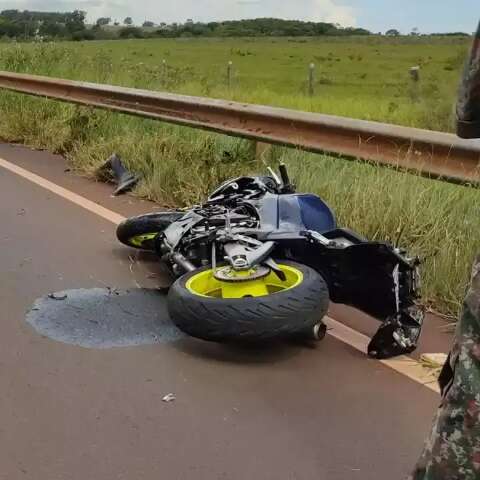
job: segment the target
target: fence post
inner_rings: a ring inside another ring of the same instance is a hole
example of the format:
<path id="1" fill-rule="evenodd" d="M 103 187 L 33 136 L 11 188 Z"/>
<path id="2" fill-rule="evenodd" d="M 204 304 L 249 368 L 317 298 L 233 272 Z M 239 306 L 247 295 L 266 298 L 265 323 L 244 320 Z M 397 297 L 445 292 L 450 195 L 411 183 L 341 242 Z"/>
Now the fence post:
<path id="1" fill-rule="evenodd" d="M 420 78 L 420 66 L 414 66 L 409 69 L 409 70 L 412 81 L 416 83 L 417 82 L 419 82 Z"/>
<path id="2" fill-rule="evenodd" d="M 229 89 L 230 89 L 232 85 L 233 69 L 233 62 L 231 61 L 229 61 L 227 65 L 227 85 Z"/>
<path id="3" fill-rule="evenodd" d="M 413 101 L 416 102 L 419 100 L 420 94 L 419 90 L 420 78 L 420 66 L 414 66 L 409 69 L 410 76 L 412 83 L 412 91 L 411 89 L 412 94 L 411 96 Z"/>
<path id="4" fill-rule="evenodd" d="M 164 83 L 166 81 L 167 71 L 167 64 L 165 59 L 163 59 L 162 62 L 162 79 Z"/>
<path id="5" fill-rule="evenodd" d="M 313 63 L 312 62 L 309 66 L 309 87 L 308 92 L 309 90 L 309 95 L 312 96 L 315 94 L 315 64 Z"/>

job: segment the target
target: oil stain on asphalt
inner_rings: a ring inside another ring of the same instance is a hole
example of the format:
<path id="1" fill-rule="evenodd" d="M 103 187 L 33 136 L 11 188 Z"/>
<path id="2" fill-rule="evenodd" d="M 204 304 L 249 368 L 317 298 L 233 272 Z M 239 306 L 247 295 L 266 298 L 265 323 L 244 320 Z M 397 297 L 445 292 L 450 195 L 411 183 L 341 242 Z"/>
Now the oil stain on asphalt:
<path id="1" fill-rule="evenodd" d="M 83 347 L 100 349 L 169 343 L 183 338 L 184 334 L 173 325 L 168 314 L 165 293 L 155 290 L 142 289 L 122 290 L 96 288 L 61 291 L 38 299 L 26 316 L 26 321 L 40 334 L 54 340 Z"/>

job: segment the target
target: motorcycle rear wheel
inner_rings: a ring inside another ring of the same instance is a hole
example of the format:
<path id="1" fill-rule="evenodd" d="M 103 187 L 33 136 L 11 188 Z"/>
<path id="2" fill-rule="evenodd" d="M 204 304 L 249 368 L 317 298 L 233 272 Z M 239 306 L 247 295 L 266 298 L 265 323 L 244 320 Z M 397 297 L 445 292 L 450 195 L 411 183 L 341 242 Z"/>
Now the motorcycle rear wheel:
<path id="1" fill-rule="evenodd" d="M 297 336 L 303 332 L 312 331 L 325 315 L 329 304 L 329 296 L 327 284 L 320 274 L 306 265 L 288 261 L 277 262 L 288 279 L 283 283 L 273 272 L 263 280 L 263 288 L 258 280 L 241 282 L 227 283 L 215 279 L 211 268 L 207 267 L 190 272 L 178 279 L 170 289 L 168 297 L 168 306 L 170 317 L 179 329 L 191 336 L 205 340 L 218 342 L 237 341 L 260 341 L 283 337 Z"/>
<path id="2" fill-rule="evenodd" d="M 163 232 L 167 228 L 174 222 L 185 216 L 182 212 L 156 212 L 130 218 L 121 223 L 117 228 L 117 237 L 120 242 L 130 247 L 143 250 L 151 251 L 155 251 L 155 239 L 159 233 Z"/>

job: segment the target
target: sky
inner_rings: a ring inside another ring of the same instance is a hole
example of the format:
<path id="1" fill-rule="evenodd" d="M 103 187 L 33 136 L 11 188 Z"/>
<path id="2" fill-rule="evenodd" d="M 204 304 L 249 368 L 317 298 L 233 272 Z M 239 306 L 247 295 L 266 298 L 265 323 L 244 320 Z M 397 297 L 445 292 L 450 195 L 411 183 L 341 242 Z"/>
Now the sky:
<path id="1" fill-rule="evenodd" d="M 13 8 L 22 10 L 65 11 L 80 9 L 88 12 L 88 19 L 91 21 L 101 16 L 106 16 L 122 21 L 127 16 L 132 16 L 136 23 L 141 23 L 145 20 L 170 23 L 175 22 L 182 23 L 189 19 L 196 21 L 226 20 L 265 17 L 319 21 L 338 23 L 344 26 L 357 26 L 366 28 L 374 32 L 384 31 L 390 28 L 396 28 L 406 34 L 416 27 L 423 33 L 455 31 L 473 32 L 480 17 L 480 0 L 174 0 L 137 0 L 133 2 L 129 0 L 0 0 L 0 10 Z"/>

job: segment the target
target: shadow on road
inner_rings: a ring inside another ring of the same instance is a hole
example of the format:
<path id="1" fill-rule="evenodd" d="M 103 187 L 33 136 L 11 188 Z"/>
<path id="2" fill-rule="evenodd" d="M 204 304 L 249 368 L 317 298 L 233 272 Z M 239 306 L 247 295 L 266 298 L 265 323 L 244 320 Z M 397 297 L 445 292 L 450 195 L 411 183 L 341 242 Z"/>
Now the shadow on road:
<path id="1" fill-rule="evenodd" d="M 297 342 L 289 341 L 280 341 L 257 344 L 234 344 L 236 343 L 221 344 L 203 341 L 187 337 L 184 337 L 173 344 L 174 347 L 189 355 L 224 363 L 241 364 L 271 364 L 281 362 L 289 359 L 297 355 L 308 346 Z"/>

